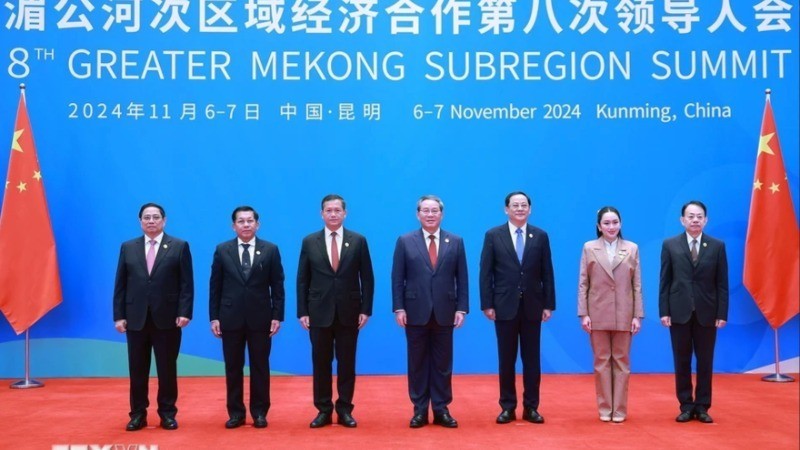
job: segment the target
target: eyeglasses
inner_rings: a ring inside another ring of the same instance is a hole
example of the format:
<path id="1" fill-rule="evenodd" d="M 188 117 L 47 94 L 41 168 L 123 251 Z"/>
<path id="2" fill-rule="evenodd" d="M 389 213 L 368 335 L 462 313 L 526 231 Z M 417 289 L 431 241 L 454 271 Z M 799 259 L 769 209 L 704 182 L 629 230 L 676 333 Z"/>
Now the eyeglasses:
<path id="1" fill-rule="evenodd" d="M 140 218 L 144 222 L 149 222 L 151 221 L 156 222 L 160 221 L 163 217 L 160 215 L 145 215 Z"/>
<path id="2" fill-rule="evenodd" d="M 441 210 L 436 208 L 432 209 L 424 208 L 426 209 L 420 209 L 419 212 L 424 215 L 437 215 L 441 213 Z"/>

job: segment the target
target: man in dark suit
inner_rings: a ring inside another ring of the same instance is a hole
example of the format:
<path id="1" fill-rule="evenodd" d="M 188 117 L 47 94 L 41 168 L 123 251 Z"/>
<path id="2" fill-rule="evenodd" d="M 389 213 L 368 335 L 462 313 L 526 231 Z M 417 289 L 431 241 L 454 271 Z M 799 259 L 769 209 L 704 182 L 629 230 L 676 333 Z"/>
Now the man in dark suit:
<path id="1" fill-rule="evenodd" d="M 217 337 L 221 337 L 225 364 L 228 420 L 224 426 L 230 429 L 239 427 L 245 423 L 246 410 L 243 400 L 243 369 L 245 361 L 245 347 L 247 347 L 250 365 L 250 401 L 249 408 L 255 428 L 267 428 L 267 414 L 270 407 L 270 377 L 269 358 L 271 347 L 271 338 L 280 330 L 280 323 L 284 318 L 284 274 L 278 247 L 270 242 L 255 237 L 260 224 L 258 213 L 250 206 L 239 206 L 232 213 L 233 228 L 238 238 L 218 244 L 213 257 L 209 290 L 209 307 L 212 333 Z"/>
<path id="2" fill-rule="evenodd" d="M 337 384 L 338 398 L 336 402 L 337 423 L 350 428 L 357 427 L 357 422 L 352 416 L 355 379 L 355 367 L 356 347 L 359 331 L 367 322 L 372 313 L 374 280 L 371 260 L 366 238 L 342 226 L 346 216 L 346 203 L 340 195 L 332 194 L 323 198 L 321 214 L 326 227 L 304 238 L 301 249 L 297 277 L 297 315 L 303 328 L 309 331 L 312 348 L 314 405 L 320 412 L 310 424 L 310 428 L 318 428 L 332 423 L 333 404 L 332 397 L 332 362 L 335 353 L 337 362 Z"/>
<path id="3" fill-rule="evenodd" d="M 689 422 L 693 417 L 704 423 L 714 422 L 708 412 L 711 405 L 713 360 L 717 328 L 721 328 L 726 324 L 728 312 L 728 270 L 725 243 L 702 232 L 708 220 L 706 207 L 701 201 L 690 201 L 683 206 L 680 220 L 686 231 L 677 236 L 665 240 L 662 247 L 659 298 L 659 314 L 663 325 L 669 327 L 675 368 L 676 391 L 681 413 L 676 417 L 676 422 Z M 696 358 L 697 382 L 695 392 L 692 391 L 691 365 L 693 352 Z"/>
<path id="4" fill-rule="evenodd" d="M 410 428 L 419 428 L 427 424 L 429 403 L 433 410 L 435 424 L 450 428 L 458 427 L 457 421 L 450 415 L 448 407 L 452 400 L 452 385 L 453 329 L 462 326 L 469 309 L 468 298 L 468 278 L 464 243 L 460 237 L 440 229 L 444 206 L 437 196 L 427 195 L 420 198 L 417 203 L 417 216 L 422 226 L 421 230 L 413 231 L 398 238 L 394 254 L 392 272 L 392 296 L 396 322 L 405 329 L 407 340 L 409 394 L 414 407 L 414 414 L 410 422 Z"/>
<path id="5" fill-rule="evenodd" d="M 504 424 L 516 420 L 517 395 L 515 366 L 519 348 L 523 366 L 523 419 L 533 423 L 544 423 L 544 419 L 538 412 L 541 375 L 540 358 L 540 344 L 541 324 L 549 319 L 555 308 L 555 286 L 549 239 L 546 232 L 527 223 L 531 210 L 530 196 L 518 190 L 507 195 L 505 199 L 505 211 L 509 221 L 486 232 L 480 262 L 480 282 L 481 308 L 488 319 L 494 321 L 498 348 L 500 395 L 499 401 L 502 411 L 496 419 L 497 423 Z"/>
<path id="6" fill-rule="evenodd" d="M 152 351 L 155 355 L 158 378 L 157 404 L 162 428 L 169 430 L 177 429 L 176 413 L 177 385 L 177 360 L 180 348 L 182 328 L 188 325 L 192 317 L 194 294 L 192 260 L 188 242 L 166 235 L 163 231 L 166 221 L 165 210 L 155 203 L 147 203 L 140 208 L 139 217 L 144 236 L 122 243 L 116 274 L 113 301 L 113 313 L 116 330 L 126 334 L 130 380 L 130 420 L 126 427 L 126 431 L 135 431 L 147 426 L 148 388 Z"/>

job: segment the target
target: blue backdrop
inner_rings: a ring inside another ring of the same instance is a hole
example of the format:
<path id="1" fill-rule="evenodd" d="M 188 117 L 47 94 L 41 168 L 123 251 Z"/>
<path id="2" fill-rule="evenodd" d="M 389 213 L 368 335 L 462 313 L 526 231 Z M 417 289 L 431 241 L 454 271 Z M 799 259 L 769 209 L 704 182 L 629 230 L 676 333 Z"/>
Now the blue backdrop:
<path id="1" fill-rule="evenodd" d="M 595 211 L 606 204 L 622 211 L 624 234 L 641 247 L 646 319 L 633 344 L 632 365 L 635 372 L 670 372 L 672 365 L 668 331 L 659 324 L 657 300 L 661 240 L 680 232 L 680 206 L 689 199 L 702 199 L 709 207 L 708 233 L 728 243 L 731 295 L 729 325 L 719 333 L 715 370 L 738 373 L 774 362 L 773 333 L 741 282 L 744 243 L 765 89 L 770 89 L 795 209 L 798 203 L 798 124 L 800 120 L 797 2 L 697 0 L 693 7 L 661 2 L 536 0 L 500 1 L 278 1 L 273 9 L 250 0 L 154 1 L 120 0 L 45 0 L 42 7 L 8 0 L 0 13 L 0 127 L 7 143 L 12 135 L 20 82 L 27 84 L 27 100 L 57 242 L 64 301 L 31 329 L 34 376 L 126 375 L 124 337 L 113 329 L 110 299 L 120 243 L 141 233 L 136 215 L 140 204 L 153 200 L 166 206 L 167 232 L 189 240 L 195 263 L 196 295 L 194 320 L 184 332 L 180 373 L 221 375 L 221 346 L 208 327 L 208 276 L 214 244 L 233 237 L 229 216 L 235 205 L 250 204 L 262 214 L 260 236 L 279 245 L 287 278 L 286 321 L 273 344 L 272 369 L 288 373 L 311 373 L 309 337 L 295 320 L 295 277 L 301 239 L 322 227 L 318 201 L 330 191 L 345 196 L 348 206 L 347 226 L 369 237 L 377 283 L 374 315 L 359 339 L 358 371 L 367 374 L 406 373 L 405 336 L 391 316 L 390 265 L 396 236 L 417 227 L 415 203 L 420 194 L 435 193 L 446 203 L 443 227 L 465 238 L 470 273 L 471 311 L 463 328 L 456 331 L 454 361 L 456 373 L 493 373 L 497 364 L 494 329 L 479 311 L 477 272 L 484 231 L 504 222 L 503 197 L 512 190 L 524 190 L 533 197 L 532 223 L 550 232 L 556 277 L 557 310 L 543 329 L 543 369 L 547 372 L 591 372 L 591 349 L 576 316 L 578 267 L 582 243 L 594 237 Z M 22 375 L 22 339 L 0 320 L 0 378 Z M 782 359 L 798 357 L 798 317 L 780 329 Z M 0 155 L 0 173 L 6 173 L 7 155 Z"/>

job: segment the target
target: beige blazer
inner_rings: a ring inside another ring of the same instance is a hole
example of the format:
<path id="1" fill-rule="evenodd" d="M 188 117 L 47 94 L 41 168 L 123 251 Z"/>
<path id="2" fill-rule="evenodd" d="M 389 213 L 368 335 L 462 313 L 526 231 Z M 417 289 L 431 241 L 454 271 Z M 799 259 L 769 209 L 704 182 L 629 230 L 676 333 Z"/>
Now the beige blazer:
<path id="1" fill-rule="evenodd" d="M 617 253 L 614 257 L 613 262 L 609 263 L 602 237 L 584 244 L 581 258 L 578 291 L 578 316 L 588 315 L 592 322 L 592 330 L 603 330 L 630 331 L 633 317 L 644 318 L 640 265 L 638 247 L 635 243 L 621 239 L 617 242 Z"/>

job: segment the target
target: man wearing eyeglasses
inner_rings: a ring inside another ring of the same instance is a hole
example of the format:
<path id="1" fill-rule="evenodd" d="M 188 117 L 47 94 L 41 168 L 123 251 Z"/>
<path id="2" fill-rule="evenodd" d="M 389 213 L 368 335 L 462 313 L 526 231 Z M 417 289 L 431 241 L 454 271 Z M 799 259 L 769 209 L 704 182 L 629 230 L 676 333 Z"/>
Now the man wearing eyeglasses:
<path id="1" fill-rule="evenodd" d="M 523 365 L 523 420 L 538 424 L 544 423 L 544 418 L 538 413 L 541 375 L 540 360 L 540 344 L 541 324 L 549 319 L 555 308 L 555 286 L 549 239 L 546 232 L 527 223 L 531 210 L 530 196 L 518 190 L 507 195 L 505 199 L 505 211 L 509 221 L 486 232 L 480 263 L 480 280 L 481 308 L 487 318 L 494 322 L 497 337 L 501 412 L 495 421 L 500 425 L 516 420 L 517 395 L 515 366 L 519 349 Z"/>
<path id="2" fill-rule="evenodd" d="M 409 394 L 414 407 L 414 413 L 410 423 L 410 428 L 419 428 L 428 424 L 428 407 L 433 409 L 433 423 L 448 428 L 456 428 L 459 424 L 450 414 L 448 406 L 452 401 L 452 386 L 453 330 L 462 326 L 469 310 L 467 265 L 463 240 L 458 236 L 440 228 L 444 206 L 442 200 L 433 195 L 425 195 L 417 201 L 417 217 L 423 228 L 399 237 L 395 248 L 392 271 L 392 289 L 393 307 L 396 323 L 405 329 L 407 345 Z"/>
<path id="3" fill-rule="evenodd" d="M 373 270 L 367 240 L 361 235 L 343 227 L 347 213 L 344 199 L 335 193 L 323 197 L 321 204 L 321 213 L 325 228 L 309 235 L 302 241 L 297 277 L 297 315 L 302 327 L 308 330 L 312 348 L 314 405 L 320 411 L 310 424 L 310 428 L 319 428 L 332 423 L 333 409 L 337 411 L 337 423 L 349 428 L 357 427 L 357 421 L 352 417 L 354 391 L 356 375 L 355 371 L 356 347 L 359 331 L 367 322 L 372 313 L 374 286 Z M 335 353 L 337 362 L 337 386 L 338 398 L 334 406 L 332 395 L 332 363 Z"/>
<path id="4" fill-rule="evenodd" d="M 211 331 L 214 336 L 221 339 L 225 366 L 226 390 L 226 405 L 229 418 L 224 425 L 229 430 L 245 425 L 246 410 L 243 398 L 243 370 L 245 362 L 245 347 L 248 353 L 250 368 L 250 392 L 249 411 L 253 419 L 253 428 L 264 428 L 268 426 L 267 415 L 270 408 L 270 374 L 269 359 L 272 338 L 279 330 L 284 317 L 284 273 L 278 248 L 274 243 L 255 237 L 260 225 L 258 213 L 251 206 L 238 206 L 232 213 L 232 227 L 238 237 L 219 244 L 216 248 L 213 256 L 209 286 L 209 308 Z"/>
<path id="5" fill-rule="evenodd" d="M 147 426 L 148 388 L 152 351 L 155 355 L 158 377 L 158 411 L 163 429 L 171 430 L 178 429 L 176 401 L 178 395 L 177 380 L 177 360 L 180 348 L 182 328 L 188 325 L 192 317 L 194 294 L 192 260 L 188 242 L 163 233 L 166 217 L 163 207 L 154 203 L 146 203 L 140 208 L 139 217 L 144 236 L 124 242 L 121 246 L 113 297 L 113 315 L 116 330 L 126 334 L 130 380 L 130 420 L 126 427 L 126 431 L 135 431 Z"/>

